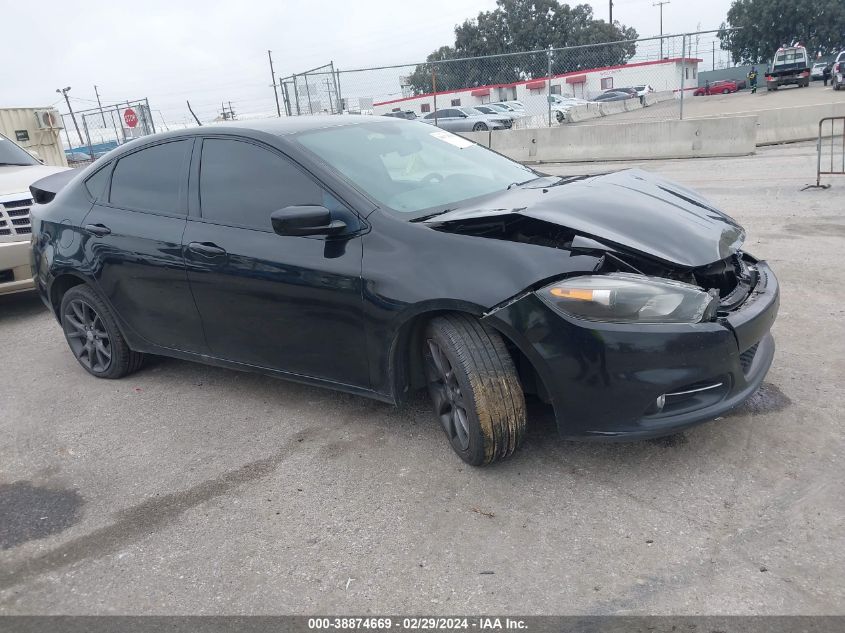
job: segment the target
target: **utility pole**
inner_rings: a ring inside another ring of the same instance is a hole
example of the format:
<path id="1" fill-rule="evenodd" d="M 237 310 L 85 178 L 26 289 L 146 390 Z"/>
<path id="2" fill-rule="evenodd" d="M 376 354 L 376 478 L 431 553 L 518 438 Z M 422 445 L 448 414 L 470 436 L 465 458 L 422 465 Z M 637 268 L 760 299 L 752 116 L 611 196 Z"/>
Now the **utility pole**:
<path id="1" fill-rule="evenodd" d="M 276 83 L 271 51 L 269 49 L 268 52 L 269 64 L 270 66 L 272 83 L 274 91 L 275 100 L 277 111 L 278 117 L 281 117 L 281 113 L 279 99 L 278 91 Z"/>
<path id="2" fill-rule="evenodd" d="M 663 5 L 670 3 L 670 0 L 661 0 L 661 1 L 653 3 L 653 6 L 658 6 L 660 13 L 660 59 L 663 60 Z"/>
<path id="3" fill-rule="evenodd" d="M 613 25 L 613 0 L 609 0 L 609 24 Z"/>
<path id="4" fill-rule="evenodd" d="M 106 124 L 102 107 L 99 94 L 98 93 L 98 87 L 94 84 L 94 88 L 97 101 L 98 105 L 101 115 L 104 128 L 106 127 Z"/>
<path id="5" fill-rule="evenodd" d="M 72 89 L 69 86 L 63 89 L 56 89 L 56 92 L 60 94 L 65 98 L 68 109 L 74 123 L 75 128 L 80 141 L 80 146 L 85 145 L 85 143 L 83 139 L 73 111 L 67 93 Z"/>
<path id="6" fill-rule="evenodd" d="M 715 41 L 713 41 L 712 43 L 711 41 L 712 47 L 712 65 L 711 70 L 715 70 Z"/>

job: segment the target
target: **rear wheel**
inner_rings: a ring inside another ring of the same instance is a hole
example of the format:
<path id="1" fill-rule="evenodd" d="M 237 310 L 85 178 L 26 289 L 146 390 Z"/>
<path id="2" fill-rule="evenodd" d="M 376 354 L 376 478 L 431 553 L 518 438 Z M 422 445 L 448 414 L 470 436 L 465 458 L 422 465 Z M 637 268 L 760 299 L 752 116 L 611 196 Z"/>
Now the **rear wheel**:
<path id="1" fill-rule="evenodd" d="M 564 118 L 564 113 L 560 111 L 555 111 L 555 116 L 558 123 L 563 122 Z"/>
<path id="2" fill-rule="evenodd" d="M 721 93 L 726 95 L 730 93 L 730 90 L 726 88 Z"/>
<path id="3" fill-rule="evenodd" d="M 423 343 L 423 356 L 428 389 L 437 416 L 453 449 L 463 461 L 475 466 L 485 465 L 509 456 L 521 443 L 525 430 L 526 414 L 524 397 L 512 359 L 500 335 L 468 315 L 453 314 L 435 318 L 427 328 Z"/>
<path id="4" fill-rule="evenodd" d="M 139 369 L 143 360 L 143 355 L 130 349 L 118 328 L 110 310 L 91 288 L 85 285 L 78 285 L 67 291 L 62 299 L 60 310 L 61 322 L 68 344 L 74 356 L 83 368 L 95 377 L 111 379 L 120 378 Z"/>
<path id="5" fill-rule="evenodd" d="M 472 130 L 475 131 L 487 131 L 488 129 L 487 125 L 483 123 L 479 122 L 473 126 Z"/>

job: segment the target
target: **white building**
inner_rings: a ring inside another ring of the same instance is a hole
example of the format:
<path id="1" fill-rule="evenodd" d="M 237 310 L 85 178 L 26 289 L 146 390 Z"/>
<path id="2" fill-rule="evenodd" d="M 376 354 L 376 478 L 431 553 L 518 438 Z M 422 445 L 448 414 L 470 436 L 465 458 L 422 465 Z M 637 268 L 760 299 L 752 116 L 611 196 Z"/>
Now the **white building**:
<path id="1" fill-rule="evenodd" d="M 638 62 L 621 65 L 583 70 L 556 75 L 551 78 L 550 93 L 589 99 L 608 89 L 648 84 L 657 92 L 669 91 L 676 92 L 683 86 L 687 88 L 697 86 L 698 63 L 703 60 L 695 58 L 668 58 L 663 60 Z M 492 102 L 514 100 L 521 100 L 529 111 L 540 113 L 547 107 L 548 77 L 510 83 L 473 87 L 406 97 L 373 103 L 373 112 L 379 115 L 394 111 L 412 110 L 419 116 L 439 109 L 460 106 L 472 106 Z"/>

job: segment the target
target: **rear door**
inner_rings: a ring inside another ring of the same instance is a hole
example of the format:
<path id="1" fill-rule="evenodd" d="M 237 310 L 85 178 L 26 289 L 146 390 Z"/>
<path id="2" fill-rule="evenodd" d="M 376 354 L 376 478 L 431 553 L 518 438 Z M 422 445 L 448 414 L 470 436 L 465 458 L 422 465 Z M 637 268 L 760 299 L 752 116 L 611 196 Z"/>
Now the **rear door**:
<path id="1" fill-rule="evenodd" d="M 193 171 L 198 182 L 195 199 L 200 213 L 189 217 L 183 241 L 190 282 L 213 355 L 224 359 L 364 388 L 370 385 L 362 312 L 362 247 L 361 232 L 364 226 L 353 212 L 297 165 L 275 149 L 245 139 L 218 137 L 203 139 L 199 164 Z M 341 236 L 280 236 L 271 229 L 270 213 L 291 205 L 319 205 L 328 207 L 334 219 L 344 219 L 348 230 Z"/>
<path id="2" fill-rule="evenodd" d="M 103 177 L 103 192 L 94 192 L 97 199 L 83 223 L 87 260 L 101 290 L 123 320 L 136 334 L 154 345 L 191 352 L 207 353 L 200 318 L 188 285 L 186 267 L 181 251 L 181 239 L 186 225 L 188 170 L 194 143 L 193 138 L 174 140 L 145 147 L 124 156 L 106 168 L 111 171 L 109 177 Z"/>

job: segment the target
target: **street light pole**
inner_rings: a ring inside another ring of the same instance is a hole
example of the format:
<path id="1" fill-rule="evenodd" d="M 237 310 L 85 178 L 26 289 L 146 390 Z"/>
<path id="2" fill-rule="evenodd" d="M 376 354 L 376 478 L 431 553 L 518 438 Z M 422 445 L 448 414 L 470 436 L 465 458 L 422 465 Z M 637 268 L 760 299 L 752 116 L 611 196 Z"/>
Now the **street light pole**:
<path id="1" fill-rule="evenodd" d="M 104 128 L 106 127 L 106 123 L 101 103 L 99 94 L 98 93 L 98 87 L 94 84 L 94 88 L 99 110 L 101 114 L 103 124 Z"/>
<path id="2" fill-rule="evenodd" d="M 83 139 L 73 111 L 67 93 L 70 91 L 71 87 L 67 87 L 63 89 L 56 89 L 56 92 L 60 94 L 65 98 L 68 109 L 74 123 L 75 128 L 79 138 L 80 146 L 85 145 L 85 143 Z"/>

